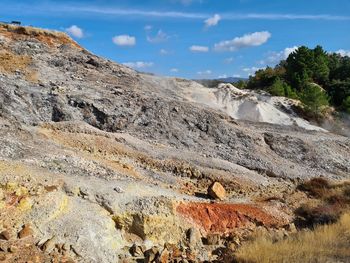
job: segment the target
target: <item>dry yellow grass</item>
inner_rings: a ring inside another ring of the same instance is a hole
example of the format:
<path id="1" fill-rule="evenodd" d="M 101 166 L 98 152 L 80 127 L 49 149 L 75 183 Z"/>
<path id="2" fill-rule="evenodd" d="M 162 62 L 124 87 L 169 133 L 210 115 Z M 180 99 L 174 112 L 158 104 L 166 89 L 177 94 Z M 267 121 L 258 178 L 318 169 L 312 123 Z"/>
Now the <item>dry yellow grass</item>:
<path id="1" fill-rule="evenodd" d="M 323 263 L 330 262 L 350 262 L 350 214 L 344 214 L 336 224 L 320 226 L 313 231 L 300 232 L 284 240 L 274 243 L 271 240 L 261 237 L 253 241 L 242 246 L 236 254 L 237 260 L 239 262 L 254 263 L 277 263 L 284 262 L 288 263 L 311 262 Z"/>

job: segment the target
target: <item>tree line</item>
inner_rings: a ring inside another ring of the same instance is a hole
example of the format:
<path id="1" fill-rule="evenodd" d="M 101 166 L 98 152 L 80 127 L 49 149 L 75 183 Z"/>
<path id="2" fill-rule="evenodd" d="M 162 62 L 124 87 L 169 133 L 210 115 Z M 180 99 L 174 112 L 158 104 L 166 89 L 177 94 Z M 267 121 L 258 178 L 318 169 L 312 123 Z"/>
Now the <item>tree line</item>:
<path id="1" fill-rule="evenodd" d="M 333 106 L 338 110 L 350 113 L 350 57 L 346 56 L 342 57 L 341 55 L 334 53 L 328 53 L 320 46 L 316 46 L 313 50 L 305 46 L 301 46 L 289 55 L 287 59 L 282 61 L 273 68 L 269 67 L 257 71 L 254 76 L 250 76 L 248 81 L 244 86 L 249 89 L 261 89 L 266 91 L 275 96 L 283 96 L 301 100 L 307 112 L 316 116 L 320 116 L 324 108 L 329 105 Z"/>

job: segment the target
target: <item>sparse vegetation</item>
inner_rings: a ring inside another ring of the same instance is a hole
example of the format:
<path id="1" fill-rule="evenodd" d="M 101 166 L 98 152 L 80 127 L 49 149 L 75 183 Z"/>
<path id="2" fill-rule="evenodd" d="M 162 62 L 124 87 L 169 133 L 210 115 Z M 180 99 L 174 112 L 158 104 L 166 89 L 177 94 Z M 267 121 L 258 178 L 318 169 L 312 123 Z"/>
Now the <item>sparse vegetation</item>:
<path id="1" fill-rule="evenodd" d="M 312 231 L 306 231 L 300 232 L 285 239 L 274 243 L 273 240 L 264 237 L 260 237 L 254 241 L 246 244 L 241 247 L 236 254 L 236 258 L 237 262 L 246 263 L 275 263 L 286 262 L 290 263 L 309 262 L 345 262 L 341 260 L 348 260 L 350 256 L 349 244 L 350 240 L 350 215 L 345 213 L 337 223 L 329 225 L 319 226 Z"/>
<path id="2" fill-rule="evenodd" d="M 349 211 L 350 201 L 350 182 L 334 183 L 334 184 L 323 178 L 314 178 L 299 185 L 297 189 L 307 192 L 310 198 L 309 202 L 304 204 L 295 211 L 296 217 L 296 223 L 299 228 L 306 228 L 306 230 L 298 232 L 282 240 L 276 242 L 272 238 L 265 235 L 258 236 L 256 239 L 245 244 L 235 253 L 236 262 L 244 263 L 285 262 L 332 262 L 346 260 L 350 257 L 350 250 L 348 249 L 350 240 L 350 215 Z"/>
<path id="3" fill-rule="evenodd" d="M 350 57 L 345 56 L 343 57 L 337 54 L 325 52 L 320 45 L 312 49 L 302 46 L 289 55 L 287 59 L 282 61 L 274 68 L 269 67 L 257 71 L 254 76 L 251 76 L 248 82 L 247 87 L 251 89 L 263 89 L 275 96 L 283 96 L 291 98 L 298 98 L 303 102 L 305 114 L 317 119 L 322 115 L 322 109 L 329 104 L 333 106 L 340 111 L 350 111 L 349 101 L 350 91 Z"/>
<path id="4" fill-rule="evenodd" d="M 322 178 L 315 178 L 311 180 L 303 183 L 298 188 L 303 191 L 307 192 L 311 198 L 316 198 L 316 202 L 310 202 L 299 207 L 295 212 L 297 216 L 296 223 L 301 227 L 313 227 L 316 225 L 332 223 L 336 222 L 342 214 L 349 211 L 350 201 L 350 197 L 348 194 L 350 191 L 350 183 L 346 182 L 335 184 L 333 184 Z"/>

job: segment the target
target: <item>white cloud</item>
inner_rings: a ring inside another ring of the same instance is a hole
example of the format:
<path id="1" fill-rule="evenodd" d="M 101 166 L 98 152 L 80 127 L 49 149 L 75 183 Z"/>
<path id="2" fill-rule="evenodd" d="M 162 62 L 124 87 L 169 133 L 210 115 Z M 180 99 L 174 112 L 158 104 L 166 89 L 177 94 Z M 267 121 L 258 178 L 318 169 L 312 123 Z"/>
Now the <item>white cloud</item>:
<path id="1" fill-rule="evenodd" d="M 232 63 L 234 59 L 231 57 L 227 58 L 224 60 L 225 65 L 226 64 L 231 64 Z"/>
<path id="2" fill-rule="evenodd" d="M 179 69 L 175 68 L 173 68 L 169 70 L 171 71 L 169 72 L 175 73 L 179 72 Z"/>
<path id="3" fill-rule="evenodd" d="M 84 33 L 82 29 L 75 25 L 70 26 L 72 27 L 66 28 L 66 32 L 72 36 L 78 38 L 82 38 L 84 37 Z"/>
<path id="4" fill-rule="evenodd" d="M 261 32 L 256 32 L 251 34 L 247 34 L 241 37 L 237 37 L 231 40 L 222 41 L 216 44 L 215 43 L 214 49 L 217 51 L 235 51 L 242 48 L 255 46 L 259 46 L 267 42 L 267 40 L 271 37 L 271 33 L 267 31 L 263 31 Z"/>
<path id="5" fill-rule="evenodd" d="M 203 76 L 211 75 L 212 73 L 212 71 L 210 70 L 207 70 L 203 71 L 198 71 L 197 74 Z"/>
<path id="6" fill-rule="evenodd" d="M 69 6 L 61 3 L 57 4 L 51 3 L 49 6 L 30 3 L 23 5 L 22 13 L 27 13 L 40 15 L 49 12 L 64 12 L 65 15 L 97 14 L 102 15 L 131 17 L 135 18 L 144 17 L 161 17 L 183 19 L 195 19 L 202 20 L 210 18 L 210 14 L 202 13 L 155 10 L 147 10 L 139 9 L 102 7 L 98 5 L 71 5 Z M 222 16 L 222 20 L 318 20 L 341 21 L 350 21 L 350 15 L 315 14 L 304 14 L 282 13 L 236 13 L 226 13 Z M 202 0 L 169 0 L 180 2 L 183 4 L 190 4 L 195 1 L 198 2 L 202 2 Z M 10 6 L 1 6 L 3 12 L 12 12 L 17 9 Z"/>
<path id="7" fill-rule="evenodd" d="M 234 74 L 233 77 L 238 78 L 242 77 L 241 76 L 240 74 Z"/>
<path id="8" fill-rule="evenodd" d="M 160 54 L 164 56 L 169 54 L 170 52 L 168 50 L 162 49 L 159 51 Z"/>
<path id="9" fill-rule="evenodd" d="M 282 60 L 283 60 L 287 59 L 289 55 L 293 52 L 299 48 L 296 46 L 292 46 L 294 47 L 288 47 L 281 51 L 277 52 L 270 52 L 267 58 L 263 60 L 260 61 L 260 64 L 265 65 L 273 65 L 277 64 Z"/>
<path id="10" fill-rule="evenodd" d="M 113 43 L 119 46 L 134 46 L 136 43 L 136 38 L 132 36 L 126 35 L 118 35 L 120 36 L 116 36 L 112 38 Z"/>
<path id="11" fill-rule="evenodd" d="M 345 56 L 349 56 L 350 58 L 350 50 L 347 50 L 341 49 L 335 52 L 336 53 L 340 55 L 343 57 Z"/>
<path id="12" fill-rule="evenodd" d="M 161 30 L 160 29 L 154 37 L 148 36 L 147 37 L 148 42 L 153 43 L 159 43 L 167 41 L 169 38 L 169 37 L 166 33 Z"/>
<path id="13" fill-rule="evenodd" d="M 263 68 L 254 67 L 250 67 L 252 68 L 243 68 L 242 71 L 245 72 L 248 76 L 253 75 L 254 75 L 255 72 Z"/>
<path id="14" fill-rule="evenodd" d="M 152 67 L 155 64 L 152 62 L 147 62 L 140 61 L 136 62 L 129 62 L 123 63 L 123 65 L 136 69 L 140 69 Z"/>
<path id="15" fill-rule="evenodd" d="M 210 27 L 215 26 L 218 24 L 221 19 L 221 16 L 217 14 L 213 15 L 215 16 L 209 18 L 204 21 L 206 27 Z"/>
<path id="16" fill-rule="evenodd" d="M 196 52 L 207 52 L 209 51 L 209 47 L 205 46 L 194 45 L 189 48 L 191 50 L 189 51 Z"/>
<path id="17" fill-rule="evenodd" d="M 227 75 L 225 74 L 221 75 L 219 75 L 218 78 L 221 79 L 227 78 Z"/>

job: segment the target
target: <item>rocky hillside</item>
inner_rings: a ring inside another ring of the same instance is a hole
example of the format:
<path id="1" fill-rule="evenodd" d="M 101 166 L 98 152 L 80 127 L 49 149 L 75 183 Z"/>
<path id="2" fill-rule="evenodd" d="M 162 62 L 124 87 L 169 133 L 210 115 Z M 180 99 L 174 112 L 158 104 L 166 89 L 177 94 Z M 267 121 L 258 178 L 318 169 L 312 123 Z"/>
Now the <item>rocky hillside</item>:
<path id="1" fill-rule="evenodd" d="M 146 262 L 168 262 L 184 260 L 195 262 L 219 260 L 222 255 L 218 249 L 235 249 L 243 239 L 258 228 L 266 228 L 279 234 L 292 229 L 293 211 L 306 196 L 294 189 L 297 183 L 308 178 L 321 176 L 336 180 L 348 179 L 350 174 L 350 139 L 321 130 L 307 130 L 292 123 L 277 124 L 234 119 L 225 106 L 219 107 L 220 98 L 198 83 L 186 80 L 145 75 L 119 64 L 97 57 L 80 46 L 64 34 L 32 28 L 0 25 L 0 208 L 1 212 L 0 235 L 0 258 L 12 262 L 78 262 L 134 262 L 137 258 Z M 213 200 L 207 193 L 207 188 L 214 182 L 218 182 L 225 187 L 213 190 L 221 192 L 223 201 Z M 207 101 L 215 98 L 215 107 Z"/>

